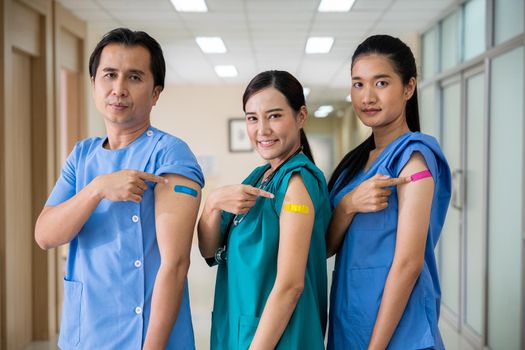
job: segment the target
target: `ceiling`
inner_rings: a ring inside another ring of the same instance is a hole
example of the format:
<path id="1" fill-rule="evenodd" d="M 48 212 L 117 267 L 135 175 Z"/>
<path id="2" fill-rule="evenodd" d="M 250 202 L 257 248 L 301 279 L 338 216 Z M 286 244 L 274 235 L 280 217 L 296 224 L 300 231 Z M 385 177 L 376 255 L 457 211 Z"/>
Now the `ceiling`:
<path id="1" fill-rule="evenodd" d="M 346 96 L 349 84 L 349 60 L 358 43 L 371 34 L 386 33 L 403 38 L 417 35 L 427 28 L 460 0 L 357 0 L 349 13 L 318 13 L 319 0 L 206 0 L 209 13 L 181 13 L 176 11 L 169 0 L 58 0 L 62 5 L 87 22 L 92 31 L 103 33 L 114 27 L 123 26 L 147 32 L 159 41 L 165 53 L 167 65 L 167 83 L 184 85 L 237 84 L 245 85 L 256 73 L 270 69 L 282 69 L 292 73 L 306 86 L 312 89 L 308 99 L 341 100 Z M 334 44 L 329 54 L 304 54 L 306 39 L 311 36 L 335 36 Z M 228 50 L 226 54 L 204 54 L 195 42 L 196 36 L 221 36 Z M 214 65 L 234 64 L 240 74 L 233 78 L 219 78 L 214 71 Z"/>

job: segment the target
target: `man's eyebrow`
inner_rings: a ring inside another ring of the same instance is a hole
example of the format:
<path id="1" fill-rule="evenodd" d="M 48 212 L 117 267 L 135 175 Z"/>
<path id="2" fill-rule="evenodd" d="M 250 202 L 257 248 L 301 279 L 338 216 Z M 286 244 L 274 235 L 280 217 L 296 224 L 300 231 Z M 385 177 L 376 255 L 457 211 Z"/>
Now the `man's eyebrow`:
<path id="1" fill-rule="evenodd" d="M 131 69 L 126 72 L 128 73 L 135 74 L 143 76 L 144 74 L 145 76 L 145 72 L 139 69 Z M 114 72 L 119 71 L 115 68 L 109 67 L 105 67 L 101 70 L 104 72 Z"/>

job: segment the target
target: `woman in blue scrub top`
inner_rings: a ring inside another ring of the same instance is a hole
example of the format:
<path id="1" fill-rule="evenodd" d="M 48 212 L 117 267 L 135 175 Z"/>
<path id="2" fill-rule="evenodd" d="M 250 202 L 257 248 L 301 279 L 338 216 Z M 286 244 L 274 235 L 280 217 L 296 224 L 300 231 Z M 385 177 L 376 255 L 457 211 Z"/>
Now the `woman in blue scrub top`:
<path id="1" fill-rule="evenodd" d="M 211 349 L 225 350 L 238 349 L 323 349 L 326 324 L 327 292 L 325 235 L 331 214 L 326 184 L 323 173 L 314 165 L 303 129 L 307 114 L 302 85 L 290 74 L 283 71 L 268 71 L 259 74 L 249 83 L 243 97 L 247 131 L 252 144 L 267 164 L 256 168 L 241 184 L 221 187 L 208 194 L 198 228 L 200 251 L 210 264 L 218 263 L 214 305 L 212 316 Z"/>
<path id="2" fill-rule="evenodd" d="M 437 267 L 434 252 L 444 221 L 451 193 L 450 171 L 445 158 L 437 142 L 433 137 L 420 133 L 416 83 L 416 66 L 414 57 L 408 46 L 398 39 L 385 35 L 368 37 L 357 49 L 352 57 L 351 74 L 352 78 L 351 97 L 356 114 L 363 123 L 372 129 L 372 135 L 356 148 L 347 154 L 336 169 L 329 183 L 331 204 L 335 209 L 327 237 L 327 252 L 329 257 L 337 253 L 330 303 L 330 323 L 327 349 L 444 349 L 438 326 L 440 300 L 440 291 Z"/>

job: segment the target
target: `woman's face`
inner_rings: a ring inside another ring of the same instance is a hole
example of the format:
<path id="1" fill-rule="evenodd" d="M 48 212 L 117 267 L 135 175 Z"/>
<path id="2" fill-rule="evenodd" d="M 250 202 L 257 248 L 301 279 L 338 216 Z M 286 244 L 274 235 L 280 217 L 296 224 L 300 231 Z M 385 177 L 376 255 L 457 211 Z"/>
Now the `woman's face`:
<path id="1" fill-rule="evenodd" d="M 416 83 L 415 78 L 411 78 L 408 84 L 404 85 L 399 74 L 395 70 L 390 60 L 386 56 L 375 54 L 361 56 L 354 63 L 351 74 L 352 78 L 351 96 L 354 108 L 359 118 L 365 125 L 376 129 L 385 127 L 394 124 L 406 125 L 405 112 L 406 103 L 410 98 L 414 91 Z"/>
<path id="2" fill-rule="evenodd" d="M 296 151 L 300 145 L 300 130 L 303 126 L 307 115 L 307 111 L 305 106 L 301 107 L 300 112 L 295 112 L 290 106 L 285 96 L 276 89 L 272 87 L 268 87 L 256 93 L 249 98 L 245 105 L 247 130 L 252 144 L 262 158 L 270 162 L 273 169 L 280 164 Z"/>

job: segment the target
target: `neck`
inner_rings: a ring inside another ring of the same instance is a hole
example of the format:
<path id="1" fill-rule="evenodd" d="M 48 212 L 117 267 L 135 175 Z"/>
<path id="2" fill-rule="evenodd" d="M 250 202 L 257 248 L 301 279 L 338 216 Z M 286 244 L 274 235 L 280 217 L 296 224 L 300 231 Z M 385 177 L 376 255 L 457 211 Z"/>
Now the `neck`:
<path id="1" fill-rule="evenodd" d="M 397 119 L 390 124 L 372 129 L 376 149 L 383 149 L 389 144 L 403 134 L 410 131 L 406 122 L 406 119 L 403 117 Z"/>
<path id="2" fill-rule="evenodd" d="M 299 153 L 301 147 L 302 146 L 299 145 L 292 147 L 291 150 L 281 157 L 273 159 L 269 161 L 270 165 L 270 170 L 273 172 L 280 166 L 295 154 Z"/>
<path id="3" fill-rule="evenodd" d="M 150 127 L 150 123 L 148 119 L 146 122 L 140 125 L 135 125 L 131 127 L 123 127 L 120 125 L 115 126 L 115 125 L 106 122 L 106 128 L 108 137 L 108 141 L 104 148 L 112 150 L 122 148 L 127 146 L 137 139 L 141 135 Z"/>

